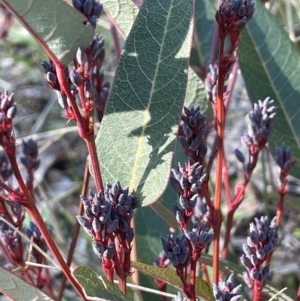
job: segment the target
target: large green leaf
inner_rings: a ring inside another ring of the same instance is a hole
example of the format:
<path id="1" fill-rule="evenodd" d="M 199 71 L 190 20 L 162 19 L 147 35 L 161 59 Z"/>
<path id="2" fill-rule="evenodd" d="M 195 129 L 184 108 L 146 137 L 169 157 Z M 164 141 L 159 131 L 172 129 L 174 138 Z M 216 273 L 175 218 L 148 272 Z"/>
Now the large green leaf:
<path id="1" fill-rule="evenodd" d="M 241 69 L 245 80 L 247 90 L 252 102 L 257 102 L 258 98 L 262 100 L 268 96 L 273 99 L 278 107 L 277 115 L 275 120 L 274 131 L 271 137 L 270 143 L 272 147 L 279 146 L 283 142 L 290 147 L 294 155 L 297 164 L 292 173 L 295 176 L 300 177 L 300 82 L 299 78 L 300 68 L 300 58 L 296 48 L 289 39 L 287 34 L 278 23 L 275 18 L 263 6 L 258 0 L 254 17 L 249 23 L 246 30 L 243 32 L 241 45 L 239 49 L 239 57 Z"/>
<path id="2" fill-rule="evenodd" d="M 104 8 L 109 17 L 113 20 L 120 32 L 123 36 L 126 39 L 128 35 L 134 22 L 139 10 L 132 0 L 102 0 L 101 2 L 104 6 Z"/>
<path id="3" fill-rule="evenodd" d="M 218 1 L 214 0 L 197 0 L 195 4 L 195 25 L 194 34 L 195 38 L 191 56 L 191 66 L 198 68 L 207 67 L 209 63 L 215 63 L 210 61 L 211 51 L 213 41 L 214 33 L 216 25 L 215 18 L 216 9 Z"/>
<path id="4" fill-rule="evenodd" d="M 128 184 L 136 202 L 136 206 L 146 206 L 156 201 L 164 190 L 167 184 L 174 149 L 179 118 L 181 112 L 187 84 L 187 77 L 188 63 L 191 41 L 193 1 L 166 0 L 162 2 L 158 0 L 146 1 L 141 8 L 127 40 L 116 73 L 114 82 L 107 105 L 104 119 L 96 142 L 104 179 L 110 182 L 120 181 L 124 186 Z"/>
<path id="5" fill-rule="evenodd" d="M 52 299 L 50 298 L 40 290 L 24 281 L 7 270 L 0 267 L 0 292 L 2 293 L 11 299 L 15 301 L 30 301 L 34 300 L 38 301 L 41 300 L 51 301 Z"/>
<path id="6" fill-rule="evenodd" d="M 111 283 L 105 278 L 97 276 L 92 270 L 84 266 L 80 266 L 75 269 L 73 273 L 75 277 L 84 289 L 86 296 L 90 297 L 97 298 L 96 300 L 101 301 L 109 300 L 110 301 L 129 301 L 129 299 L 119 290 L 117 286 Z"/>
<path id="7" fill-rule="evenodd" d="M 158 279 L 162 280 L 174 286 L 180 290 L 182 289 L 182 283 L 180 279 L 177 275 L 175 270 L 172 270 L 168 268 L 160 268 L 142 263 L 140 262 L 132 262 L 132 267 L 157 279 Z M 196 292 L 197 296 L 202 298 L 205 300 L 211 301 L 215 300 L 213 296 L 212 290 L 208 283 L 202 279 L 198 278 L 196 278 Z"/>
<path id="8" fill-rule="evenodd" d="M 50 56 L 54 55 L 63 65 L 66 65 L 74 59 L 78 47 L 87 48 L 92 38 L 93 30 L 91 26 L 86 27 L 83 23 L 87 20 L 85 16 L 81 14 L 72 7 L 63 1 L 59 0 L 49 0 L 45 1 L 37 0 L 0 0 L 0 3 L 3 3 L 33 36 L 39 43 L 47 53 Z"/>

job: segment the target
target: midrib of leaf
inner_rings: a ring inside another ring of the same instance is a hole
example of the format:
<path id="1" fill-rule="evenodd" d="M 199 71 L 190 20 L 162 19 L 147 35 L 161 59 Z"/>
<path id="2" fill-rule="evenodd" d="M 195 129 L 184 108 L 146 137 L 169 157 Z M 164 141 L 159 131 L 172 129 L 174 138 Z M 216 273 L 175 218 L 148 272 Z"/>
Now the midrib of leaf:
<path id="1" fill-rule="evenodd" d="M 153 80 L 151 81 L 152 83 L 150 92 L 150 96 L 147 107 L 144 113 L 144 124 L 142 130 L 141 138 L 139 138 L 139 140 L 137 154 L 134 166 L 132 170 L 132 175 L 130 182 L 129 189 L 130 187 L 130 194 L 135 187 L 136 189 L 136 178 L 138 166 L 139 159 L 141 158 L 142 150 L 143 143 L 141 142 L 146 138 L 145 135 L 145 131 L 147 127 L 147 121 L 149 120 L 150 112 L 149 114 L 151 104 L 152 102 L 152 97 L 155 91 L 155 89 L 157 77 L 158 72 L 161 61 L 162 51 L 165 47 L 160 47 L 160 49 L 158 57 L 155 71 Z M 166 26 L 163 34 L 162 45 L 164 45 L 165 38 L 168 31 L 169 30 L 168 25 L 169 25 L 170 13 L 173 7 L 171 3 L 171 7 L 168 12 L 167 19 L 167 24 Z"/>

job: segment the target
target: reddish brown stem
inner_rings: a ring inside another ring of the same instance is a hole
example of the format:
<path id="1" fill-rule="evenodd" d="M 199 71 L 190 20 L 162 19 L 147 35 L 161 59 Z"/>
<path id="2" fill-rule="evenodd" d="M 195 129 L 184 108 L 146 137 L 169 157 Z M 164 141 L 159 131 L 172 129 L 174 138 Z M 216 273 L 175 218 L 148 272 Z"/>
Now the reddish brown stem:
<path id="1" fill-rule="evenodd" d="M 69 268 L 72 262 L 75 249 L 79 235 L 80 229 L 80 225 L 76 219 L 75 229 L 74 227 L 74 232 L 70 246 L 67 259 L 67 264 Z M 81 194 L 82 196 L 86 196 L 88 191 L 88 187 L 90 175 L 89 170 L 89 166 L 88 159 L 85 166 L 85 169 L 83 183 Z M 66 277 L 63 275 L 59 294 L 57 300 L 60 301 L 62 297 L 65 287 L 66 281 Z M 81 201 L 79 201 L 78 211 L 78 215 L 82 215 L 83 213 L 83 205 Z"/>
<path id="2" fill-rule="evenodd" d="M 219 250 L 220 232 L 221 224 L 222 220 L 220 207 L 221 207 L 222 176 L 222 169 L 224 154 L 223 147 L 224 149 L 224 137 L 225 115 L 223 95 L 224 93 L 225 76 L 227 71 L 222 64 L 224 64 L 223 59 L 224 40 L 220 38 L 220 52 L 219 57 L 218 80 L 217 103 L 216 121 L 217 133 L 217 156 L 216 175 L 215 186 L 214 209 L 213 227 L 214 231 L 213 260 L 213 282 L 218 284 L 219 278 Z"/>
<path id="3" fill-rule="evenodd" d="M 300 301 L 300 286 L 299 284 L 297 295 L 297 297 L 296 301 Z"/>
<path id="4" fill-rule="evenodd" d="M 64 71 L 64 66 L 57 62 L 55 64 L 56 68 L 57 76 L 59 82 L 68 99 L 70 100 L 71 106 L 75 116 L 78 128 L 78 132 L 81 138 L 86 142 L 93 170 L 93 174 L 96 186 L 97 191 L 104 191 L 103 186 L 99 163 L 96 150 L 95 140 L 93 128 L 91 130 L 86 123 L 84 119 L 81 115 L 77 106 L 74 95 L 71 92 L 68 86 L 65 76 Z"/>
<path id="5" fill-rule="evenodd" d="M 10 162 L 12 169 L 17 180 L 21 191 L 22 191 L 24 196 L 26 200 L 25 208 L 38 227 L 51 252 L 56 259 L 61 269 L 74 288 L 83 300 L 86 300 L 84 293 L 81 287 L 72 274 L 70 270 L 59 251 L 48 230 L 38 209 L 35 204 L 34 200 L 28 190 L 25 184 L 21 175 L 15 155 L 15 149 L 10 148 L 10 152 L 6 152 Z"/>
<path id="6" fill-rule="evenodd" d="M 278 192 L 280 196 L 280 198 L 277 204 L 276 221 L 276 228 L 278 229 L 280 225 L 282 217 L 284 206 L 284 201 L 285 195 L 287 191 L 286 192 L 287 177 L 286 175 L 282 175 L 284 179 L 282 184 L 280 186 L 278 190 Z"/>

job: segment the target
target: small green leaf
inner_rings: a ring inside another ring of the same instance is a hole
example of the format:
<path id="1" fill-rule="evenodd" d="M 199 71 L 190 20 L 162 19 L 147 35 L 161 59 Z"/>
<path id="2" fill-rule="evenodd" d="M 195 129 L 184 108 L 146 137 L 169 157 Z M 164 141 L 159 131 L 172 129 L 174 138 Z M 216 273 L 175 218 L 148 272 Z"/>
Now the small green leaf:
<path id="1" fill-rule="evenodd" d="M 182 288 L 182 283 L 177 275 L 175 270 L 173 270 L 166 268 L 160 268 L 150 265 L 145 264 L 140 262 L 132 262 L 131 264 L 133 268 L 134 268 L 141 272 L 149 275 L 157 279 L 164 281 L 181 290 Z M 197 277 L 196 280 L 196 295 L 208 301 L 213 301 L 216 299 L 214 299 L 211 287 L 208 285 L 206 281 Z"/>
<path id="2" fill-rule="evenodd" d="M 49 0 L 45 1 L 37 0 L 0 0 L 13 14 L 20 22 L 32 35 L 40 44 L 49 56 L 54 55 L 57 60 L 61 62 L 62 65 L 66 65 L 74 59 L 78 47 L 87 48 L 92 38 L 93 30 L 91 26 L 86 26 L 82 23 L 87 20 L 85 16 L 69 5 L 65 2 L 60 0 Z"/>
<path id="3" fill-rule="evenodd" d="M 35 300 L 37 301 L 42 300 L 51 301 L 52 299 L 50 298 L 40 290 L 24 281 L 7 270 L 0 267 L 0 291 L 6 296 L 11 299 L 15 301 L 30 301 Z"/>
<path id="4" fill-rule="evenodd" d="M 100 301 L 104 300 L 111 301 L 129 301 L 129 299 L 119 290 L 117 286 L 111 283 L 105 278 L 101 276 L 98 277 L 92 270 L 84 266 L 80 266 L 75 269 L 73 273 L 75 277 L 84 289 L 87 297 L 96 297 Z"/>
<path id="5" fill-rule="evenodd" d="M 193 0 L 182 1 L 174 0 L 167 0 L 162 2 L 158 0 L 146 0 L 141 8 L 127 40 L 116 73 L 114 82 L 107 105 L 104 119 L 96 141 L 98 154 L 101 164 L 104 181 L 113 182 L 119 180 L 124 187 L 128 185 L 135 198 L 136 206 L 146 206 L 156 201 L 164 190 L 167 184 L 175 143 L 179 119 L 186 91 L 188 63 L 191 41 Z"/>
<path id="6" fill-rule="evenodd" d="M 283 142 L 290 147 L 297 163 L 292 172 L 293 176 L 300 177 L 300 108 L 299 104 L 300 92 L 300 83 L 298 74 L 300 73 L 300 59 L 299 54 L 295 46 L 290 40 L 287 34 L 278 23 L 275 17 L 270 14 L 263 6 L 260 1 L 256 1 L 256 8 L 254 17 L 247 26 L 242 35 L 242 42 L 239 48 L 239 59 L 247 90 L 252 102 L 257 102 L 258 99 L 264 100 L 267 96 L 274 100 L 278 110 L 274 125 L 274 129 L 269 143 L 274 151 L 275 146 L 280 146 Z"/>
<path id="7" fill-rule="evenodd" d="M 105 11 L 115 23 L 124 38 L 127 38 L 128 35 L 134 22 L 139 10 L 132 0 L 102 0 L 101 2 L 104 6 Z"/>

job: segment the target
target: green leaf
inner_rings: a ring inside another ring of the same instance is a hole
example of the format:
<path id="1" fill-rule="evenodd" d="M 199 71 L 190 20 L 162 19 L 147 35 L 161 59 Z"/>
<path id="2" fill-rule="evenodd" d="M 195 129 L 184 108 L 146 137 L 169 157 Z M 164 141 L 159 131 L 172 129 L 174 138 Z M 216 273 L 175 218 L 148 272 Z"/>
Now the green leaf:
<path id="1" fill-rule="evenodd" d="M 181 290 L 182 288 L 182 283 L 177 275 L 175 270 L 173 270 L 166 268 L 160 268 L 150 265 L 145 264 L 140 262 L 132 262 L 131 264 L 133 268 L 134 268 L 143 273 L 150 275 L 155 278 L 166 282 L 172 285 Z M 197 277 L 196 280 L 196 292 L 197 296 L 202 298 L 205 300 L 211 301 L 215 300 L 213 296 L 212 290 L 210 286 L 208 285 L 206 281 Z"/>
<path id="2" fill-rule="evenodd" d="M 162 193 L 167 185 L 169 172 L 175 144 L 179 118 L 181 112 L 187 84 L 187 78 L 188 62 L 191 40 L 193 0 L 182 1 L 176 0 L 167 0 L 162 2 L 158 0 L 146 0 L 141 8 L 127 40 L 116 73 L 114 82 L 107 105 L 104 119 L 96 141 L 98 154 L 101 164 L 104 181 L 113 182 L 119 180 L 124 187 L 128 185 L 135 198 L 136 206 L 146 206 L 156 201 Z"/>
<path id="3" fill-rule="evenodd" d="M 290 147 L 297 163 L 292 172 L 293 176 L 300 177 L 300 108 L 299 104 L 300 94 L 300 83 L 299 79 L 300 67 L 300 58 L 297 50 L 295 46 L 290 40 L 287 34 L 272 15 L 267 11 L 259 1 L 257 1 L 254 17 L 243 32 L 242 38 L 242 42 L 239 48 L 239 59 L 242 72 L 248 93 L 252 102 L 257 102 L 258 99 L 264 100 L 267 96 L 274 100 L 278 110 L 274 125 L 274 130 L 270 140 L 270 144 L 273 150 L 275 146 L 280 146 L 283 142 Z"/>
<path id="4" fill-rule="evenodd" d="M 0 267 L 0 291 L 9 298 L 15 301 L 21 301 L 44 300 L 51 301 L 52 299 L 35 287 L 29 284 L 13 274 L 9 271 Z"/>
<path id="5" fill-rule="evenodd" d="M 216 23 L 215 18 L 216 9 L 218 1 L 214 0 L 197 0 L 195 4 L 195 27 L 194 31 L 195 41 L 194 45 L 192 49 L 191 60 L 191 66 L 198 68 L 203 67 L 207 67 L 210 62 L 211 51 Z"/>
<path id="6" fill-rule="evenodd" d="M 125 39 L 127 37 L 131 29 L 139 10 L 132 0 L 102 0 L 101 2 L 104 6 L 105 11 L 114 22 L 119 30 Z"/>
<path id="7" fill-rule="evenodd" d="M 87 297 L 95 297 L 100 301 L 104 300 L 115 301 L 129 301 L 129 299 L 119 290 L 117 286 L 111 283 L 105 278 L 101 276 L 98 277 L 92 270 L 84 266 L 80 266 L 75 269 L 73 273 L 75 277 L 84 289 L 85 293 Z"/>
<path id="8" fill-rule="evenodd" d="M 20 22 L 32 35 L 40 44 L 49 56 L 54 56 L 62 65 L 66 65 L 74 59 L 77 51 L 78 47 L 87 48 L 92 38 L 93 30 L 91 26 L 86 26 L 82 23 L 87 20 L 85 16 L 63 1 L 59 0 L 49 0 L 45 1 L 35 0 L 0 0 L 13 14 Z"/>

